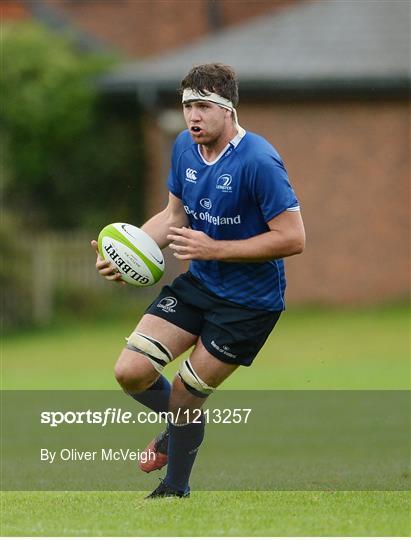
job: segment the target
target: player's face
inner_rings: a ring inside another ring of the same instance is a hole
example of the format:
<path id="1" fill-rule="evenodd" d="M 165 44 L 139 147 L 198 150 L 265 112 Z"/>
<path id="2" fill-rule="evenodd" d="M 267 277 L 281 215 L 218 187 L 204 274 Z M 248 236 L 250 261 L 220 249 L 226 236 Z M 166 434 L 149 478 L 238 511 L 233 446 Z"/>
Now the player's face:
<path id="1" fill-rule="evenodd" d="M 221 138 L 227 128 L 227 119 L 231 119 L 231 112 L 213 103 L 202 101 L 185 103 L 183 106 L 184 117 L 189 131 L 194 141 L 199 144 L 208 145 L 212 145 Z"/>

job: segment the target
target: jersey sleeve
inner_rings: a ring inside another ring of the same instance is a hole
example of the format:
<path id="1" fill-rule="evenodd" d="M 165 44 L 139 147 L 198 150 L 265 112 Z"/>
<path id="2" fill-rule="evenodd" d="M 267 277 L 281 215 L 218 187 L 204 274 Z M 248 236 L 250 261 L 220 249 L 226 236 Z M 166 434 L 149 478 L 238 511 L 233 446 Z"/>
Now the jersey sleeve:
<path id="1" fill-rule="evenodd" d="M 182 186 L 178 176 L 178 158 L 180 151 L 180 146 L 179 141 L 180 137 L 178 137 L 174 143 L 172 151 L 171 164 L 167 180 L 167 186 L 169 191 L 174 195 L 180 199 L 182 198 Z"/>
<path id="2" fill-rule="evenodd" d="M 281 213 L 286 210 L 295 211 L 299 211 L 299 202 L 289 181 L 288 174 L 282 161 L 273 156 L 265 156 L 257 162 L 253 177 L 252 189 L 254 197 L 258 204 L 265 221 L 267 222 Z"/>

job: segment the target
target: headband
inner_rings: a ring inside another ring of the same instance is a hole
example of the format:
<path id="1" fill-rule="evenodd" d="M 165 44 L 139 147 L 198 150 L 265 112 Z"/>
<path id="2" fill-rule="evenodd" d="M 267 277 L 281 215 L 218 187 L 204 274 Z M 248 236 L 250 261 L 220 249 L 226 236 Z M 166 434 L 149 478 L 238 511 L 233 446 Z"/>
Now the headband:
<path id="1" fill-rule="evenodd" d="M 220 95 L 215 93 L 209 92 L 205 95 L 200 94 L 198 91 L 191 89 L 184 89 L 182 97 L 182 102 L 183 104 L 195 101 L 205 101 L 214 103 L 218 105 L 223 108 L 227 109 L 233 112 L 234 122 L 238 129 L 239 133 L 243 133 L 244 132 L 243 128 L 239 125 L 238 120 L 237 112 L 232 102 Z"/>
<path id="2" fill-rule="evenodd" d="M 184 89 L 182 97 L 182 104 L 187 103 L 193 101 L 209 101 L 229 110 L 234 110 L 233 103 L 229 100 L 215 93 L 208 92 L 205 96 L 201 94 L 195 90 L 191 89 Z"/>

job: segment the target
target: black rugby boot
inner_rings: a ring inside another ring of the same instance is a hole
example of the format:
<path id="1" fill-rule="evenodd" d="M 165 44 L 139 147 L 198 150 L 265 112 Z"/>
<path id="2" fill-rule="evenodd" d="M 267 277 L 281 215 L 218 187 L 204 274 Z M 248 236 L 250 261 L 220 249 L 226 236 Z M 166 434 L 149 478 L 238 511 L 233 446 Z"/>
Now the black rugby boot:
<path id="1" fill-rule="evenodd" d="M 187 498 L 190 496 L 190 492 L 189 488 L 184 492 L 174 489 L 170 487 L 166 484 L 164 480 L 161 480 L 159 486 L 149 495 L 144 499 L 167 498 L 174 498 L 172 497 L 181 498 Z"/>

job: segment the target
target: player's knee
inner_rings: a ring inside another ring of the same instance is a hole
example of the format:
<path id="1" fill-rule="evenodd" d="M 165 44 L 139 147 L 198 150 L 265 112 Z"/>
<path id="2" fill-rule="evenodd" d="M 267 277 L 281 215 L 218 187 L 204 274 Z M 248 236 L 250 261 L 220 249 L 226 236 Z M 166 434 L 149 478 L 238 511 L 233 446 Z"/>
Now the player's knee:
<path id="1" fill-rule="evenodd" d="M 164 368 L 169 362 L 173 360 L 173 355 L 166 345 L 156 339 L 135 330 L 127 339 L 127 343 L 126 348 L 134 352 L 136 352 L 144 356 L 151 364 L 156 371 L 161 374 Z"/>
<path id="2" fill-rule="evenodd" d="M 136 393 L 142 392 L 151 386 L 159 375 L 155 373 L 149 374 L 140 369 L 136 365 L 132 365 L 121 360 L 121 357 L 116 364 L 114 370 L 115 377 L 120 386 L 126 391 Z"/>
<path id="3" fill-rule="evenodd" d="M 173 358 L 172 354 L 164 344 L 157 340 L 140 332 L 134 331 L 127 339 L 127 344 L 115 367 L 115 376 L 117 381 L 125 391 L 138 393 L 143 391 L 150 387 L 156 380 L 164 368 Z"/>
<path id="4" fill-rule="evenodd" d="M 183 388 L 189 393 L 193 396 L 200 398 L 205 399 L 215 390 L 215 388 L 207 384 L 200 376 L 196 371 L 189 359 L 186 359 L 181 365 L 177 375 L 181 382 L 181 386 L 176 380 L 177 387 Z"/>

